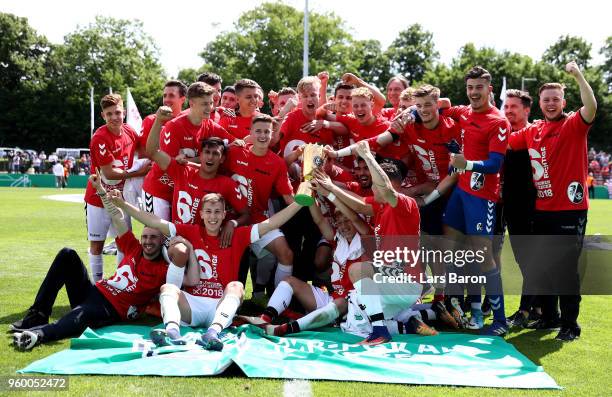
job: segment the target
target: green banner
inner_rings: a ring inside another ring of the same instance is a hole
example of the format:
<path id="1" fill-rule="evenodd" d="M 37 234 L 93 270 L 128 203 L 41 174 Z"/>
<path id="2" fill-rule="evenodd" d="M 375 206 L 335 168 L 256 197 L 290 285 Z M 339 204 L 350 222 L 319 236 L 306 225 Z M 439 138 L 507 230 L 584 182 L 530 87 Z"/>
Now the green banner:
<path id="1" fill-rule="evenodd" d="M 56 180 L 54 175 L 50 174 L 8 174 L 0 173 L 0 187 L 56 187 Z M 67 188 L 86 188 L 88 180 L 88 175 L 70 175 L 67 181 Z"/>
<path id="2" fill-rule="evenodd" d="M 288 337 L 279 338 L 265 335 L 257 328 L 248 326 L 232 329 L 223 336 L 225 345 L 223 352 L 209 352 L 194 344 L 156 348 L 147 340 L 150 327 L 121 325 L 95 330 L 88 329 L 80 338 L 72 340 L 71 348 L 35 362 L 18 372 L 23 373 L 200 376 L 221 374 L 232 362 L 237 364 L 248 377 L 353 381 L 390 383 L 522 388 L 560 388 L 551 377 L 501 338 L 454 333 L 443 333 L 434 337 L 407 335 L 394 336 L 393 342 L 369 348 L 355 344 L 362 339 L 334 328 L 304 332 Z M 193 341 L 199 336 L 199 332 L 186 328 L 182 332 Z"/>

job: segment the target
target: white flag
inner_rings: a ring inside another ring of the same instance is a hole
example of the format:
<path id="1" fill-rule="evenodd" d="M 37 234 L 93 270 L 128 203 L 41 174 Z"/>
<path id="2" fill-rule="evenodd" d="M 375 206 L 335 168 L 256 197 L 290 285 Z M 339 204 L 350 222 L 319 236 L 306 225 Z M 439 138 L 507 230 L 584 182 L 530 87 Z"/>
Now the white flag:
<path id="1" fill-rule="evenodd" d="M 142 119 L 140 115 L 134 100 L 131 94 L 129 87 L 128 86 L 126 99 L 127 124 L 131 126 L 136 132 L 140 133 L 142 123 Z"/>
<path id="2" fill-rule="evenodd" d="M 503 115 L 504 113 L 504 107 L 506 100 L 506 78 L 504 75 L 503 79 L 502 88 L 500 94 L 500 99 L 502 102 L 500 108 L 500 109 Z"/>
<path id="3" fill-rule="evenodd" d="M 90 88 L 90 104 L 91 124 L 91 129 L 90 134 L 93 135 L 95 124 L 94 119 L 95 121 L 94 104 L 94 89 L 92 85 Z"/>

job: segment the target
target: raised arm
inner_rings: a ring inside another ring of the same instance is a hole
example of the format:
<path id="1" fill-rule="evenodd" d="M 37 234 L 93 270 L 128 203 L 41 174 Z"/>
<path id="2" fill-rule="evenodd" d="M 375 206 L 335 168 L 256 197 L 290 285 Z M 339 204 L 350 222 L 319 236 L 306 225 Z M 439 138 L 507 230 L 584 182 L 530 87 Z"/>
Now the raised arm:
<path id="1" fill-rule="evenodd" d="M 581 99 L 583 106 L 579 109 L 582 117 L 586 123 L 590 123 L 594 120 L 597 108 L 597 103 L 592 89 L 584 77 L 580 69 L 575 61 L 571 61 L 566 66 L 566 71 L 574 77 L 579 87 Z"/>
<path id="2" fill-rule="evenodd" d="M 372 93 L 374 101 L 374 109 L 373 107 L 374 114 L 377 114 L 384 106 L 386 102 L 386 98 L 379 89 L 375 86 L 367 83 L 358 77 L 351 73 L 346 73 L 341 77 L 344 83 L 353 85 L 357 87 L 364 87 L 368 89 Z"/>
<path id="3" fill-rule="evenodd" d="M 394 189 L 387 175 L 376 161 L 373 155 L 370 151 L 368 141 L 361 141 L 357 143 L 357 152 L 365 161 L 371 174 L 373 183 L 380 192 L 386 202 L 394 208 L 397 204 L 397 193 Z"/>
<path id="4" fill-rule="evenodd" d="M 327 71 L 322 71 L 324 72 L 319 72 L 317 76 L 321 82 L 319 92 L 319 106 L 320 106 L 324 105 L 327 101 L 327 89 L 328 85 L 329 75 Z"/>
<path id="5" fill-rule="evenodd" d="M 333 183 L 327 174 L 319 170 L 315 170 L 314 173 L 316 183 L 322 186 L 334 195 L 332 196 L 327 196 L 330 201 L 335 204 L 336 200 L 340 200 L 352 210 L 365 215 L 373 215 L 373 210 L 371 206 L 367 204 L 361 197 L 353 196 Z"/>
<path id="6" fill-rule="evenodd" d="M 165 106 L 160 106 L 156 113 L 156 117 L 149 134 L 146 145 L 146 152 L 149 157 L 150 158 L 157 163 L 160 168 L 165 171 L 170 164 L 171 158 L 169 155 L 160 149 L 160 144 L 159 137 L 163 124 L 172 118 L 172 108 Z"/>
<path id="7" fill-rule="evenodd" d="M 314 205 L 309 206 L 309 210 L 311 214 L 314 223 L 316 224 L 324 238 L 329 241 L 333 240 L 334 236 L 334 232 L 333 228 L 329 223 L 322 213 L 317 201 Z"/>
<path id="8" fill-rule="evenodd" d="M 108 193 L 109 199 L 115 206 L 120 208 L 129 215 L 148 227 L 154 228 L 167 236 L 170 236 L 169 222 L 158 217 L 153 214 L 143 211 L 125 201 L 118 190 L 115 190 Z"/>
<path id="9" fill-rule="evenodd" d="M 354 211 L 341 201 L 342 200 L 337 200 L 332 201 L 336 208 L 350 220 L 361 235 L 366 235 L 371 233 L 371 229 L 367 223 Z M 315 182 L 314 186 L 317 191 L 324 196 L 328 197 L 330 192 Z M 320 228 L 320 229 L 323 235 L 323 230 Z M 315 218 L 313 214 L 313 220 Z M 332 231 L 333 234 L 333 228 Z"/>
<path id="10" fill-rule="evenodd" d="M 270 231 L 279 228 L 292 218 L 302 207 L 297 202 L 293 202 L 285 208 L 278 212 L 268 219 L 257 224 L 259 235 L 261 237 Z"/>
<path id="11" fill-rule="evenodd" d="M 111 217 L 111 221 L 114 227 L 117 232 L 117 237 L 120 237 L 128 231 L 129 229 L 126 223 L 122 212 L 110 201 L 106 191 L 100 182 L 101 178 L 99 169 L 96 169 L 95 174 L 90 174 L 89 180 L 96 191 L 98 196 L 100 197 L 104 207 Z"/>

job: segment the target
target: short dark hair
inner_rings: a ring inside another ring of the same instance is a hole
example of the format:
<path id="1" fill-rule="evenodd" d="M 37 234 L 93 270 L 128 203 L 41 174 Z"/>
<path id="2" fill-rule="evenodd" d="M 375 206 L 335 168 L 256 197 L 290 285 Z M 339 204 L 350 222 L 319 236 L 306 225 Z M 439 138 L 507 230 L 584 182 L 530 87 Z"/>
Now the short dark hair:
<path id="1" fill-rule="evenodd" d="M 257 114 L 252 120 L 251 126 L 258 122 L 262 122 L 273 123 L 275 122 L 274 118 L 266 114 Z"/>
<path id="2" fill-rule="evenodd" d="M 226 146 L 224 141 L 221 138 L 212 136 L 201 141 L 201 149 L 203 149 L 207 147 L 221 147 L 222 154 L 224 154 L 226 150 Z"/>
<path id="3" fill-rule="evenodd" d="M 207 96 L 211 96 L 215 94 L 214 88 L 207 84 L 202 82 L 195 82 L 188 87 L 187 94 L 188 99 L 201 98 Z"/>
<path id="4" fill-rule="evenodd" d="M 403 176 L 399 168 L 395 163 L 391 162 L 383 161 L 385 162 L 380 163 L 380 166 L 392 182 L 393 181 L 402 182 L 403 180 Z"/>
<path id="5" fill-rule="evenodd" d="M 413 91 L 412 96 L 415 98 L 420 98 L 428 96 L 431 96 L 433 99 L 438 100 L 440 96 L 440 89 L 434 86 L 427 84 L 424 85 L 419 87 Z"/>
<path id="6" fill-rule="evenodd" d="M 520 99 L 523 106 L 527 108 L 531 108 L 533 101 L 530 95 L 526 91 L 522 91 L 517 89 L 508 89 L 506 92 L 506 97 L 509 98 L 518 98 Z"/>
<path id="7" fill-rule="evenodd" d="M 236 81 L 234 85 L 236 95 L 240 95 L 241 91 L 247 88 L 251 88 L 255 89 L 260 88 L 259 84 L 255 81 L 251 79 L 241 79 L 237 81 Z"/>
<path id="8" fill-rule="evenodd" d="M 397 80 L 403 85 L 404 89 L 408 88 L 410 84 L 408 80 L 408 79 L 401 75 L 395 75 L 388 80 L 386 87 L 388 90 L 388 86 L 395 80 Z"/>
<path id="9" fill-rule="evenodd" d="M 278 96 L 287 95 L 297 95 L 296 91 L 292 88 L 288 87 L 284 87 L 278 92 Z"/>
<path id="10" fill-rule="evenodd" d="M 114 94 L 108 94 L 102 97 L 100 103 L 101 108 L 104 109 L 109 107 L 118 105 L 123 106 L 123 102 L 122 98 L 120 94 L 112 93 Z"/>
<path id="11" fill-rule="evenodd" d="M 566 85 L 559 83 L 545 83 L 540 87 L 538 91 L 538 95 L 540 95 L 542 91 L 546 90 L 547 89 L 560 89 L 564 94 L 565 86 Z"/>
<path id="12" fill-rule="evenodd" d="M 226 92 L 231 92 L 229 93 L 236 94 L 234 86 L 226 86 L 226 88 L 225 86 L 221 92 L 222 94 Z"/>
<path id="13" fill-rule="evenodd" d="M 197 77 L 197 81 L 206 83 L 207 84 L 212 86 L 218 84 L 222 84 L 222 78 L 218 75 L 214 73 L 210 72 L 204 72 Z"/>
<path id="14" fill-rule="evenodd" d="M 346 90 L 351 91 L 355 88 L 353 85 L 342 83 L 340 83 L 335 87 L 334 92 L 334 96 L 337 95 L 337 91 L 340 90 Z"/>
<path id="15" fill-rule="evenodd" d="M 185 97 L 187 93 L 187 87 L 182 81 L 176 80 L 170 80 L 165 83 L 164 88 L 169 87 L 177 87 L 179 92 L 179 96 L 181 97 Z"/>
<path id="16" fill-rule="evenodd" d="M 468 79 L 483 79 L 487 81 L 489 83 L 491 83 L 492 79 L 491 75 L 487 70 L 480 66 L 473 66 L 466 74 L 464 80 L 467 82 Z"/>

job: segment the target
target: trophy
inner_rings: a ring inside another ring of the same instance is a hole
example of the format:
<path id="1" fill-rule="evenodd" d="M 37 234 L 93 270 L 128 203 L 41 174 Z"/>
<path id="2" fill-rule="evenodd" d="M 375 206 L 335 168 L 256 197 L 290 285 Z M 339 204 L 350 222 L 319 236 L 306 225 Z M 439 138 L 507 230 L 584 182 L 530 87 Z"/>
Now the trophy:
<path id="1" fill-rule="evenodd" d="M 303 152 L 303 162 L 302 173 L 304 181 L 310 181 L 313 177 L 314 170 L 324 165 L 324 157 L 323 146 L 315 144 L 305 144 Z M 311 206 L 315 201 L 312 194 L 312 190 L 309 183 L 301 184 L 295 196 L 295 199 L 297 203 L 303 206 Z"/>

